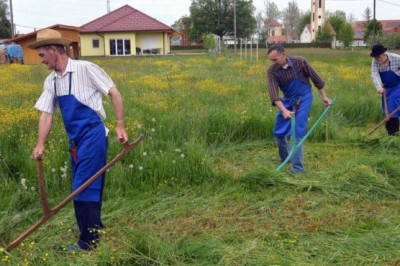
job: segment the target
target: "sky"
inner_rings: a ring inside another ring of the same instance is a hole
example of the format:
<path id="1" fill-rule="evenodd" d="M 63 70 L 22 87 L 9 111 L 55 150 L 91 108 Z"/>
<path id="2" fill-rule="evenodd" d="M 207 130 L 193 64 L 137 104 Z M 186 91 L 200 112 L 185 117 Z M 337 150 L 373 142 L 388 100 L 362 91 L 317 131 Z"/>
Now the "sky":
<path id="1" fill-rule="evenodd" d="M 181 17 L 185 15 L 190 15 L 189 8 L 192 0 L 104 0 L 7 0 L 12 1 L 13 11 L 13 18 L 17 33 L 27 33 L 57 24 L 61 24 L 79 27 L 107 13 L 107 2 L 109 1 L 111 11 L 127 4 L 136 9 L 170 26 Z M 374 1 L 376 1 L 376 17 L 378 20 L 393 19 L 400 19 L 400 1 L 398 0 L 326 0 L 326 9 L 332 12 L 338 10 L 344 11 L 348 15 L 352 13 L 357 20 L 363 20 L 363 13 L 368 6 L 373 11 Z M 306 11 L 310 9 L 311 4 L 311 0 L 269 0 L 275 2 L 280 10 L 287 7 L 290 1 L 296 1 L 301 11 Z M 265 12 L 265 0 L 253 0 L 253 3 L 256 8 L 256 13 L 261 12 Z"/>

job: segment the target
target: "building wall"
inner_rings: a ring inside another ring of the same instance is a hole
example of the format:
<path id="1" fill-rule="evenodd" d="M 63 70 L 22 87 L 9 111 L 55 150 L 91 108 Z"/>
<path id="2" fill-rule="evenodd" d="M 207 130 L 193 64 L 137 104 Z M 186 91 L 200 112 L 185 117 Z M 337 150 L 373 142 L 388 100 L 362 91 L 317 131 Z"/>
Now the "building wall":
<path id="1" fill-rule="evenodd" d="M 317 35 L 318 30 L 320 29 L 325 22 L 325 0 L 311 0 L 311 32 L 312 40 L 315 40 Z"/>
<path id="2" fill-rule="evenodd" d="M 308 29 L 307 26 L 306 26 L 300 36 L 300 43 L 311 43 L 312 39 L 311 33 Z"/>
<path id="3" fill-rule="evenodd" d="M 121 32 L 117 33 L 93 34 L 81 33 L 80 39 L 81 43 L 81 56 L 110 56 L 110 39 L 129 39 L 131 47 L 131 56 L 136 54 L 135 50 L 136 44 L 136 34 L 127 32 Z M 99 40 L 99 47 L 94 49 L 93 45 L 93 40 Z"/>
<path id="4" fill-rule="evenodd" d="M 141 52 L 146 52 L 150 54 L 152 50 L 154 51 L 156 50 L 158 54 L 165 54 L 170 53 L 170 38 L 168 34 L 163 32 L 130 33 L 128 32 L 123 33 L 117 32 L 119 33 L 106 33 L 102 35 L 81 33 L 80 39 L 81 43 L 81 56 L 110 56 L 110 39 L 129 39 L 131 46 L 131 56 L 136 56 L 136 48 L 140 48 Z M 99 40 L 99 48 L 93 48 L 92 42 L 95 39 Z"/>
<path id="5" fill-rule="evenodd" d="M 145 52 L 149 50 L 156 49 L 162 54 L 166 54 L 170 52 L 170 42 L 168 34 L 161 32 L 150 32 L 146 33 L 138 33 L 137 36 L 136 43 L 136 47 L 140 48 L 142 52 Z"/>
<path id="6" fill-rule="evenodd" d="M 23 38 L 15 43 L 21 45 L 24 54 L 24 58 L 25 64 L 40 64 L 40 60 L 37 54 L 36 50 L 28 48 L 28 44 L 29 44 L 35 41 L 36 41 L 36 34 L 33 34 L 27 38 Z M 61 33 L 62 37 L 68 39 L 72 41 L 72 43 L 67 52 L 70 57 L 74 58 L 79 56 L 79 32 L 76 30 L 74 30 L 63 28 L 56 27 L 52 29 L 59 31 Z"/>

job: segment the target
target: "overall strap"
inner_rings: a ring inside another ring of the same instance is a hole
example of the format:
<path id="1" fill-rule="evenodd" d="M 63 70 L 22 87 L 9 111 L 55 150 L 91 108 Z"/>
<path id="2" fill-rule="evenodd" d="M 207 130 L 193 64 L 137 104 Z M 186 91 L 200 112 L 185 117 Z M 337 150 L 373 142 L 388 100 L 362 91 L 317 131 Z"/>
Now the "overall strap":
<path id="1" fill-rule="evenodd" d="M 69 95 L 71 95 L 72 87 L 72 72 L 69 72 Z M 56 79 L 56 77 L 55 75 L 53 79 L 54 81 L 54 92 L 57 97 Z"/>
<path id="2" fill-rule="evenodd" d="M 293 63 L 288 56 L 287 61 L 288 59 L 288 64 L 292 67 L 295 75 L 295 79 L 298 79 L 298 73 Z"/>

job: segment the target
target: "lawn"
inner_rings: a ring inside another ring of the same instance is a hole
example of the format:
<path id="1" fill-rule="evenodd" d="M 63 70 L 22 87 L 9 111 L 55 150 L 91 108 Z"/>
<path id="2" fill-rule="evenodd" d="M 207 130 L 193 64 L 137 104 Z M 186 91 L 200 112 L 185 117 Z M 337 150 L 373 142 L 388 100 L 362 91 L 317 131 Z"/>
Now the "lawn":
<path id="1" fill-rule="evenodd" d="M 400 265 L 400 138 L 387 136 L 383 126 L 370 135 L 366 133 L 383 119 L 380 102 L 370 79 L 370 58 L 367 50 L 287 49 L 288 54 L 305 56 L 326 82 L 328 96 L 337 99 L 334 107 L 305 143 L 305 173 L 294 175 L 289 170 L 289 166 L 279 173 L 274 172 L 279 164 L 277 149 L 272 136 L 272 130 L 277 110 L 271 105 L 267 92 L 265 71 L 268 64 L 264 50 L 241 56 L 228 52 L 220 56 L 200 55 L 179 55 L 133 58 L 85 58 L 98 64 L 108 72 L 123 95 L 128 135 L 131 140 L 143 133 L 145 140 L 107 173 L 103 214 L 106 229 L 101 231 L 102 240 L 99 248 L 91 252 L 67 252 L 63 248 L 77 240 L 72 204 L 68 205 L 10 253 L 0 247 L 0 261 L 6 265 Z M 29 157 L 37 136 L 38 113 L 33 107 L 42 90 L 42 84 L 49 71 L 42 65 L 2 65 L 0 69 L 0 182 L 0 246 L 5 247 L 40 218 L 42 213 L 37 186 L 36 163 Z M 54 126 L 48 141 L 44 164 L 47 194 L 52 207 L 70 194 L 70 178 L 66 137 L 60 116 L 57 112 Z M 115 121 L 110 100 L 105 98 L 106 123 L 110 130 L 110 159 L 122 149 L 115 139 Z M 313 125 L 324 109 L 318 91 L 314 88 L 314 100 L 309 126 Z"/>

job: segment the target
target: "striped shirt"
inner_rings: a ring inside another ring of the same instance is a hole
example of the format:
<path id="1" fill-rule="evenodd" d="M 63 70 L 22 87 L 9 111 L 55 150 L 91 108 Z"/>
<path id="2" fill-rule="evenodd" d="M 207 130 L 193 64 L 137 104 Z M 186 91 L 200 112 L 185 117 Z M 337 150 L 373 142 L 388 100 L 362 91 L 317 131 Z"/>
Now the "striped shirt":
<path id="1" fill-rule="evenodd" d="M 65 72 L 61 75 L 54 71 L 48 75 L 44 83 L 44 90 L 35 105 L 35 108 L 43 112 L 54 114 L 57 106 L 57 102 L 55 99 L 55 83 L 56 85 L 57 96 L 69 95 L 69 81 L 70 71 L 72 76 L 71 81 L 71 93 L 78 101 L 96 111 L 104 121 L 106 117 L 105 111 L 102 102 L 102 96 L 108 94 L 111 88 L 116 86 L 106 72 L 98 66 L 90 62 L 79 60 L 72 60 L 69 57 Z"/>
<path id="2" fill-rule="evenodd" d="M 295 79 L 295 73 L 293 69 L 290 65 L 286 68 L 273 64 L 267 69 L 267 76 L 269 85 L 268 89 L 272 105 L 275 105 L 275 101 L 279 101 L 283 100 L 279 97 L 279 89 L 282 85 L 292 81 Z M 297 71 L 299 80 L 300 79 L 311 87 L 310 78 L 318 89 L 322 89 L 325 84 L 321 78 L 311 66 L 303 57 L 295 56 L 287 56 L 292 62 L 294 67 Z"/>
<path id="3" fill-rule="evenodd" d="M 377 60 L 373 59 L 372 61 L 371 70 L 371 76 L 373 83 L 376 88 L 376 89 L 381 88 L 383 88 L 383 85 L 379 72 L 387 71 L 392 70 L 396 75 L 400 76 L 400 55 L 399 55 L 392 53 L 387 52 L 386 54 L 387 54 L 389 60 L 389 64 L 379 64 Z"/>

